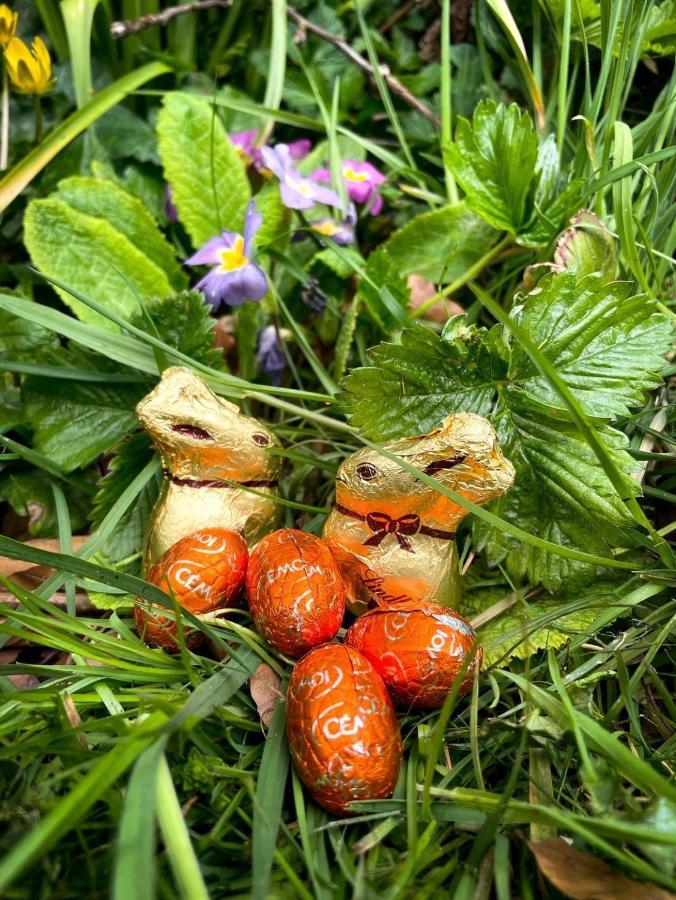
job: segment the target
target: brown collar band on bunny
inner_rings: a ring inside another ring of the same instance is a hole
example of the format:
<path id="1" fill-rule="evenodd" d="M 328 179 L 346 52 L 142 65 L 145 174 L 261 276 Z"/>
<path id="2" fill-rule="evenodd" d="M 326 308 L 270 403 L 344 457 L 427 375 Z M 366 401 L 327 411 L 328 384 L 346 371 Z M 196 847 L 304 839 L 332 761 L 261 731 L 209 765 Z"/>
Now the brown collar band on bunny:
<path id="1" fill-rule="evenodd" d="M 413 553 L 415 552 L 407 536 L 422 534 L 444 540 L 454 540 L 457 533 L 434 528 L 421 524 L 420 517 L 416 514 L 407 514 L 395 519 L 383 512 L 370 512 L 366 516 L 339 504 L 335 504 L 335 508 L 340 514 L 366 522 L 369 528 L 374 532 L 363 544 L 367 546 L 379 546 L 388 534 L 394 534 L 402 550 Z"/>
<path id="2" fill-rule="evenodd" d="M 163 475 L 176 485 L 197 488 L 236 488 L 241 487 L 264 488 L 275 488 L 279 485 L 277 480 L 252 480 L 239 483 L 229 482 L 218 480 L 197 480 L 180 478 L 172 474 L 167 469 L 163 469 Z"/>

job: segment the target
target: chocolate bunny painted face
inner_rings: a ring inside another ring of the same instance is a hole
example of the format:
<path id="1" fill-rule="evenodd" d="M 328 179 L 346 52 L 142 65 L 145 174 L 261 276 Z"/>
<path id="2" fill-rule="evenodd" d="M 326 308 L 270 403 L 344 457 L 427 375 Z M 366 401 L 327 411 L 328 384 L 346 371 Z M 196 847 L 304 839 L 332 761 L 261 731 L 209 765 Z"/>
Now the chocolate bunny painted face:
<path id="1" fill-rule="evenodd" d="M 459 599 L 460 587 L 455 538 L 458 525 L 467 513 L 463 506 L 446 496 L 421 476 L 402 468 L 398 461 L 370 448 L 363 448 L 345 460 L 337 473 L 335 505 L 325 524 L 323 534 L 340 566 L 352 611 L 358 613 L 374 603 L 380 605 L 415 600 L 434 601 L 452 606 Z M 446 418 L 438 428 L 425 435 L 387 443 L 384 448 L 434 480 L 479 505 L 504 494 L 512 484 L 515 470 L 500 450 L 495 432 L 487 420 L 473 413 L 459 413 Z"/>
<path id="2" fill-rule="evenodd" d="M 188 369 L 176 366 L 165 370 L 157 387 L 137 405 L 137 414 L 143 426 L 147 430 L 161 454 L 164 467 L 176 478 L 205 481 L 222 479 L 237 482 L 271 482 L 278 477 L 282 460 L 269 451 L 280 444 L 273 433 L 256 419 L 243 415 L 235 405 L 214 394 L 200 378 Z"/>
<path id="3" fill-rule="evenodd" d="M 447 417 L 439 428 L 421 437 L 401 439 L 385 445 L 388 450 L 435 479 L 477 503 L 484 503 L 507 492 L 514 478 L 514 468 L 500 450 L 495 432 L 488 421 L 472 413 L 460 413 Z M 395 461 L 370 448 L 363 448 L 344 461 L 337 474 L 336 501 L 343 506 L 351 504 L 361 512 L 371 512 L 375 504 L 390 506 L 398 504 L 404 509 L 419 509 L 431 503 L 436 503 L 441 495 L 416 475 L 405 470 Z"/>

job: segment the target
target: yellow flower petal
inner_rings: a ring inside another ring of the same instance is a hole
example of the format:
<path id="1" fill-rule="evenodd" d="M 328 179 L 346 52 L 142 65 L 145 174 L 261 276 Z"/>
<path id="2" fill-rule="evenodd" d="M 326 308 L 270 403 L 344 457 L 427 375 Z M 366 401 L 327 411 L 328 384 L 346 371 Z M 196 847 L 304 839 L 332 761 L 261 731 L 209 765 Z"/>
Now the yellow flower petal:
<path id="1" fill-rule="evenodd" d="M 6 4 L 0 4 L 0 45 L 5 45 L 11 40 L 15 33 L 17 27 L 19 14 L 10 9 Z"/>
<path id="2" fill-rule="evenodd" d="M 5 49 L 5 59 L 7 71 L 10 79 L 16 89 L 24 93 L 41 93 L 47 90 L 52 86 L 51 71 L 51 62 L 48 51 L 43 41 L 38 37 L 33 41 L 32 52 L 21 39 L 13 37 Z"/>
<path id="3" fill-rule="evenodd" d="M 32 57 L 28 48 L 20 38 L 13 37 L 7 45 L 4 56 L 7 68 L 10 79 L 15 83 L 18 79 L 18 68 L 21 61 L 30 68 L 32 61 Z"/>
<path id="4" fill-rule="evenodd" d="M 51 77 L 51 61 L 49 53 L 45 44 L 39 36 L 34 39 L 32 46 L 32 50 L 42 69 L 44 78 L 49 81 Z"/>
<path id="5" fill-rule="evenodd" d="M 244 254 L 244 243 L 242 235 L 237 237 L 232 248 L 222 250 L 220 254 L 222 263 L 219 267 L 219 271 L 224 272 L 230 272 L 241 268 L 249 262 L 248 258 Z"/>

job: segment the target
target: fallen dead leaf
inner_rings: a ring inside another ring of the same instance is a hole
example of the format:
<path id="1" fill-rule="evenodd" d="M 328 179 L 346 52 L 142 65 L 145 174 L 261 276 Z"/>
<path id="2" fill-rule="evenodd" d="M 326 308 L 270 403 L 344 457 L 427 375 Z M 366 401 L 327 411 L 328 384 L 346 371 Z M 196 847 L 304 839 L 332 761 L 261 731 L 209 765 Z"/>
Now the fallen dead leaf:
<path id="1" fill-rule="evenodd" d="M 636 881 L 619 873 L 602 860 L 588 853 L 576 849 L 560 838 L 556 838 L 540 843 L 529 842 L 530 848 L 542 873 L 561 892 L 574 900 L 643 900 L 675 900 L 675 895 L 649 883 Z"/>
<path id="2" fill-rule="evenodd" d="M 6 577 L 11 577 L 16 574 L 30 569 L 37 568 L 33 562 L 28 562 L 24 560 L 16 560 L 0 556 L 0 574 Z M 62 552 L 59 539 L 39 538 L 25 541 L 26 546 L 58 553 Z M 78 550 L 90 537 L 90 535 L 80 535 L 72 537 L 72 545 L 73 551 Z"/>
<path id="3" fill-rule="evenodd" d="M 267 663 L 261 663 L 254 672 L 249 682 L 250 694 L 256 705 L 261 722 L 265 727 L 269 727 L 277 700 L 281 697 L 280 689 L 281 679 Z"/>
<path id="4" fill-rule="evenodd" d="M 36 676 L 28 674 L 18 674 L 16 675 L 11 675 L 7 676 L 8 679 L 18 691 L 30 690 L 39 686 L 40 684 L 39 680 Z"/>
<path id="5" fill-rule="evenodd" d="M 407 277 L 407 283 L 410 293 L 409 305 L 412 310 L 416 310 L 423 303 L 436 295 L 438 289 L 432 282 L 419 275 L 412 274 Z M 453 300 L 446 298 L 436 302 L 422 314 L 422 318 L 444 324 L 451 316 L 464 314 L 465 310 L 462 306 Z"/>
<path id="6" fill-rule="evenodd" d="M 84 750 L 88 750 L 88 745 L 86 737 L 82 729 L 82 721 L 76 706 L 71 696 L 66 690 L 60 694 L 60 698 L 63 710 L 68 721 L 75 731 L 76 739 Z"/>

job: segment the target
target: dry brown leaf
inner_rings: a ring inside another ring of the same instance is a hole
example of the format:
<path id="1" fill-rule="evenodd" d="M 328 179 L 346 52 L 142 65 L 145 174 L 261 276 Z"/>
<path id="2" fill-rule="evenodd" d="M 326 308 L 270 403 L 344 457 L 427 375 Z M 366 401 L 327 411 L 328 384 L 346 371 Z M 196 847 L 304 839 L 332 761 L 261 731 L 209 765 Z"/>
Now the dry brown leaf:
<path id="1" fill-rule="evenodd" d="M 423 303 L 436 295 L 437 289 L 433 283 L 421 276 L 412 273 L 407 279 L 407 283 L 410 293 L 409 307 L 414 311 Z M 446 298 L 436 302 L 422 314 L 422 318 L 441 323 L 445 323 L 449 317 L 464 314 L 465 310 L 462 306 L 453 300 Z"/>
<path id="2" fill-rule="evenodd" d="M 602 860 L 590 854 L 576 849 L 560 838 L 555 838 L 542 843 L 529 843 L 540 870 L 557 889 L 574 900 L 647 900 L 675 900 L 676 895 L 649 883 L 635 881 L 619 873 Z"/>
<path id="3" fill-rule="evenodd" d="M 77 740 L 83 749 L 88 750 L 87 738 L 82 730 L 82 721 L 76 706 L 71 696 L 67 691 L 63 691 L 60 695 L 61 704 L 67 719 L 75 731 L 75 735 Z"/>
<path id="4" fill-rule="evenodd" d="M 34 563 L 0 556 L 0 574 L 6 577 L 11 577 L 18 573 L 37 568 Z M 59 539 L 39 538 L 29 540 L 24 542 L 27 546 L 58 553 L 62 552 Z M 72 545 L 73 551 L 78 550 L 90 537 L 90 535 L 72 536 Z"/>
<path id="5" fill-rule="evenodd" d="M 38 678 L 36 676 L 28 674 L 18 674 L 16 675 L 8 675 L 7 678 L 14 686 L 19 691 L 24 691 L 39 687 L 40 683 Z"/>
<path id="6" fill-rule="evenodd" d="M 249 682 L 250 694 L 256 705 L 261 722 L 265 727 L 269 727 L 277 700 L 281 697 L 280 689 L 281 679 L 267 663 L 261 663 L 254 672 Z"/>

